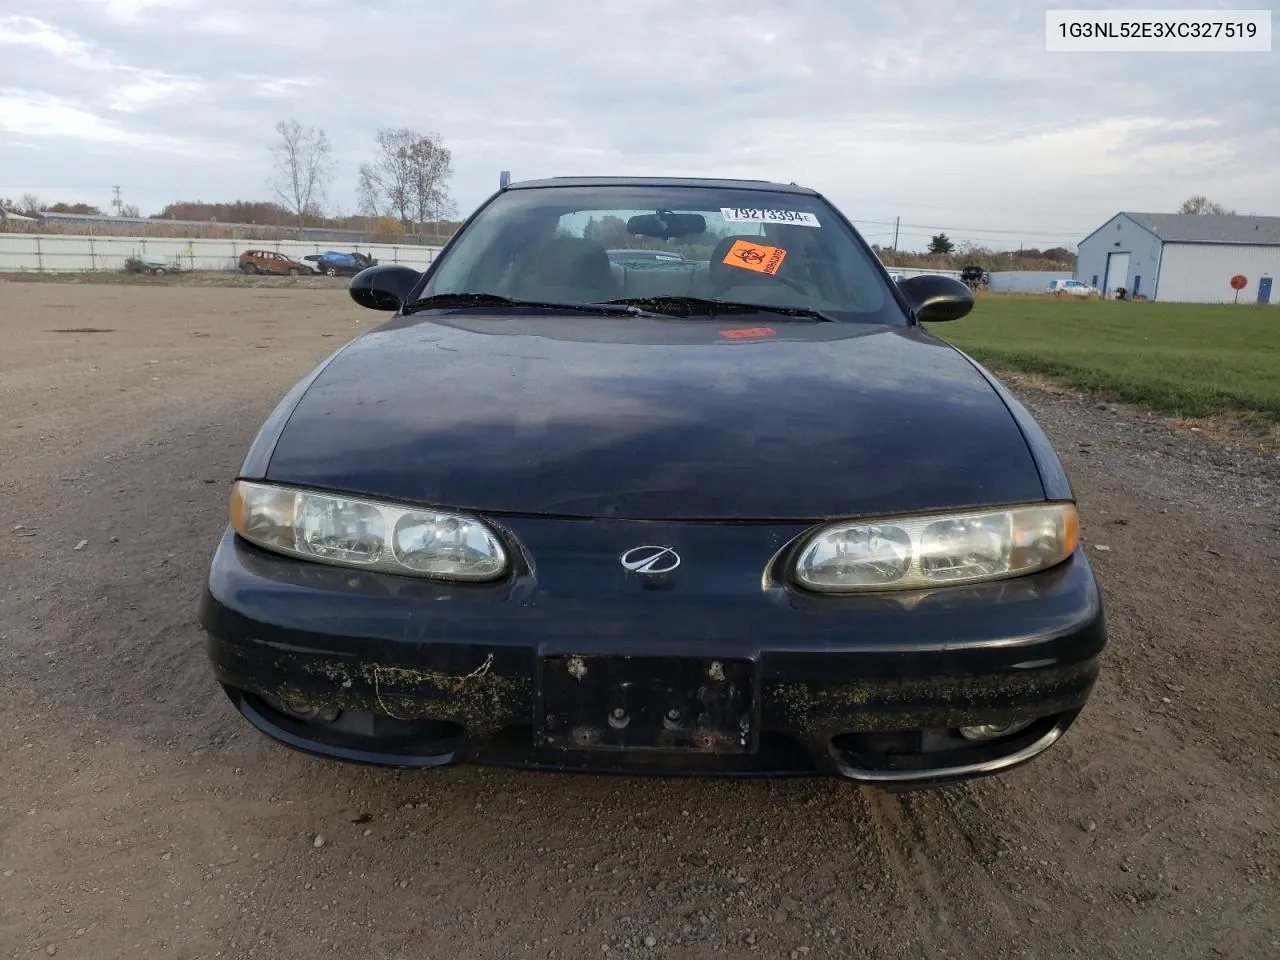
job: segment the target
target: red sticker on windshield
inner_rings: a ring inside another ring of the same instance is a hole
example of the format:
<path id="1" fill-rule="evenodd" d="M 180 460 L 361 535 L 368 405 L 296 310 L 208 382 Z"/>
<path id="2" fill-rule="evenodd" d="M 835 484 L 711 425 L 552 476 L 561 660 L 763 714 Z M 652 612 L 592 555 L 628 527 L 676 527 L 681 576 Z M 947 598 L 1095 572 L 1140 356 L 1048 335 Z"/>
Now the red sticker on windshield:
<path id="1" fill-rule="evenodd" d="M 776 335 L 776 331 L 772 328 L 766 327 L 755 327 L 753 328 L 725 329 L 719 331 L 720 336 L 731 339 L 735 339 L 770 336 Z"/>

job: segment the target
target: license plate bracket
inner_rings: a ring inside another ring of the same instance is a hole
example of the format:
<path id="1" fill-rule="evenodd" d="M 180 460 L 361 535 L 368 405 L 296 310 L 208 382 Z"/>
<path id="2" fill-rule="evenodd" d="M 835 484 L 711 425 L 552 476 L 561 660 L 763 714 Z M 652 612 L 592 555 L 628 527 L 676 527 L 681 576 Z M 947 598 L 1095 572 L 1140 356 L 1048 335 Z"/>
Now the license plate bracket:
<path id="1" fill-rule="evenodd" d="M 755 662 L 749 659 L 603 655 L 559 655 L 540 657 L 535 740 L 541 746 L 578 750 L 666 751 L 720 754 L 753 754 L 758 746 Z"/>

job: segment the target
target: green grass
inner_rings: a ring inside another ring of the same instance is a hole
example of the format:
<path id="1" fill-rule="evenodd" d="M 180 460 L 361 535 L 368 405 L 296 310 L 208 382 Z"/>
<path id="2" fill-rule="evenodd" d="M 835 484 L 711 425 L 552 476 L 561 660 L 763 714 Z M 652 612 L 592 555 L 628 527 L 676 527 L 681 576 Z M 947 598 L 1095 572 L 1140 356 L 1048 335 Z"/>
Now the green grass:
<path id="1" fill-rule="evenodd" d="M 1244 413 L 1280 423 L 1280 307 L 1273 305 L 1212 305 L 1122 301 L 1074 301 L 996 296 L 980 298 L 969 316 L 958 321 L 929 325 L 929 329 L 990 368 L 1040 374 L 1088 391 L 1163 412 L 1190 417 Z"/>

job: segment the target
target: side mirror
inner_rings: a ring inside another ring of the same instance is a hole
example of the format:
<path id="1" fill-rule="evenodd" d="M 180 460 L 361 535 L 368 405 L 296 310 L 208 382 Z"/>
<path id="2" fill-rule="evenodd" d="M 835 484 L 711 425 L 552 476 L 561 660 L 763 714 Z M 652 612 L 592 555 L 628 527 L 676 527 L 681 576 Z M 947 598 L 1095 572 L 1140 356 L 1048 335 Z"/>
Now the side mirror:
<path id="1" fill-rule="evenodd" d="M 387 312 L 394 312 L 404 304 L 411 290 L 423 275 L 418 271 L 404 265 L 380 265 L 366 268 L 354 276 L 349 287 L 349 294 L 356 303 L 370 309 Z"/>
<path id="2" fill-rule="evenodd" d="M 902 280 L 898 285 L 920 322 L 936 322 L 960 319 L 971 311 L 975 302 L 973 293 L 967 285 L 951 277 L 940 275 L 919 275 Z"/>

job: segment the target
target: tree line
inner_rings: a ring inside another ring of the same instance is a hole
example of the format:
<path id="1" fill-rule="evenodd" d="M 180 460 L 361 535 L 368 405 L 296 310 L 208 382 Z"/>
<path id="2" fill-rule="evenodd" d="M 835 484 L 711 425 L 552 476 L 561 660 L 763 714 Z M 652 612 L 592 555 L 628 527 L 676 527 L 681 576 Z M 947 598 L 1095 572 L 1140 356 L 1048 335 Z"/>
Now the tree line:
<path id="1" fill-rule="evenodd" d="M 35 217 L 42 213 L 61 213 L 92 215 L 99 216 L 104 212 L 98 207 L 82 202 L 75 203 L 57 202 L 47 205 L 34 193 L 25 193 L 16 201 L 6 198 L 0 198 L 0 208 L 25 216 Z M 125 205 L 119 215 L 135 217 L 140 216 L 137 206 Z"/>
<path id="2" fill-rule="evenodd" d="M 439 224 L 456 213 L 456 205 L 447 188 L 453 173 L 451 152 L 438 133 L 424 133 L 404 127 L 380 129 L 375 136 L 373 159 L 358 166 L 356 183 L 360 215 L 376 220 L 396 219 L 404 230 L 422 233 L 426 223 Z M 281 120 L 276 127 L 277 139 L 270 149 L 273 169 L 268 181 L 275 202 L 296 217 L 299 226 L 325 219 L 325 199 L 336 174 L 330 141 L 322 127 L 304 127 L 295 119 Z"/>
<path id="3" fill-rule="evenodd" d="M 947 252 L 906 252 L 872 244 L 873 249 L 886 266 L 958 270 L 971 265 L 988 271 L 1007 270 L 1067 272 L 1074 271 L 1077 259 L 1075 254 L 1063 247 L 1043 249 L 1029 248 L 1018 250 L 996 250 L 970 243 L 961 243 L 958 248 L 954 246 Z"/>
<path id="4" fill-rule="evenodd" d="M 386 236 L 402 236 L 408 233 L 448 236 L 458 227 L 456 204 L 448 189 L 453 173 L 452 154 L 438 133 L 423 133 L 408 127 L 379 129 L 370 161 L 361 163 L 356 171 L 357 215 L 332 212 L 327 201 L 338 170 L 330 140 L 322 127 L 305 127 L 294 118 L 276 123 L 276 138 L 269 147 L 270 171 L 265 181 L 271 200 L 222 202 L 180 201 L 169 204 L 148 219 L 217 221 L 275 226 L 288 225 L 360 230 Z M 102 208 L 86 203 L 45 203 L 33 194 L 25 194 L 16 202 L 0 197 L 1 208 L 29 217 L 51 212 L 103 216 Z M 120 205 L 115 213 L 120 216 L 138 218 L 142 216 L 135 205 Z"/>
<path id="5" fill-rule="evenodd" d="M 385 240 L 401 239 L 408 233 L 444 239 L 460 227 L 448 185 L 453 172 L 451 152 L 437 133 L 423 134 L 409 128 L 384 128 L 376 134 L 373 160 L 357 167 L 358 214 L 330 213 L 325 200 L 336 173 L 331 144 L 322 128 L 306 127 L 291 119 L 276 124 L 278 139 L 271 147 L 272 169 L 268 180 L 273 200 L 217 202 L 176 201 L 147 219 L 246 224 L 279 228 L 301 226 L 360 231 Z M 939 232 L 923 253 L 909 253 L 871 244 L 886 265 L 952 268 L 973 264 L 988 269 L 1074 270 L 1077 255 L 1063 247 L 997 251 L 964 241 L 958 244 Z M 104 211 L 92 204 L 59 202 L 47 204 L 29 192 L 16 201 L 0 197 L 0 209 L 33 217 L 45 212 L 102 216 Z M 608 217 L 588 225 L 591 236 L 614 245 L 646 245 L 626 234 L 624 223 Z M 1236 211 L 1198 194 L 1183 201 L 1177 213 L 1199 215 L 1236 215 Z M 719 237 L 687 238 L 688 255 L 703 255 Z M 136 205 L 119 205 L 117 215 L 141 219 Z"/>
<path id="6" fill-rule="evenodd" d="M 1075 254 L 1063 247 L 1045 249 L 1029 248 L 1012 251 L 997 251 L 964 241 L 958 246 L 943 232 L 932 236 L 925 253 L 902 253 L 872 244 L 882 258 L 891 258 L 894 266 L 907 266 L 950 267 L 958 263 L 980 266 L 986 269 L 1074 269 L 1077 259 Z M 1237 211 L 1210 200 L 1206 196 L 1197 194 L 1184 201 L 1176 213 L 1195 215 L 1237 215 Z M 1032 268 L 1029 263 L 1037 264 Z"/>

